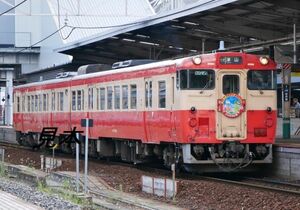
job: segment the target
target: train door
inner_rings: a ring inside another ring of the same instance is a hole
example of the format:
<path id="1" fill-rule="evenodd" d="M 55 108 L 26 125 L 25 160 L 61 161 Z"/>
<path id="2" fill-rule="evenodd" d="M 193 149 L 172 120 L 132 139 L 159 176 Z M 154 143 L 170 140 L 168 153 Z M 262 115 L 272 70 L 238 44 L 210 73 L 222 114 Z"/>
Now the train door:
<path id="1" fill-rule="evenodd" d="M 148 141 L 152 139 L 151 132 L 151 127 L 154 115 L 153 108 L 152 110 L 153 102 L 153 83 L 152 79 L 148 78 L 146 79 L 145 80 L 145 102 L 144 121 L 146 140 Z"/>
<path id="2" fill-rule="evenodd" d="M 246 92 L 246 76 L 245 72 L 241 71 L 228 71 L 224 70 L 218 72 L 218 97 L 217 132 L 217 139 L 222 140 L 241 140 L 246 139 L 247 131 L 246 132 L 247 125 L 246 114 L 245 110 Z"/>

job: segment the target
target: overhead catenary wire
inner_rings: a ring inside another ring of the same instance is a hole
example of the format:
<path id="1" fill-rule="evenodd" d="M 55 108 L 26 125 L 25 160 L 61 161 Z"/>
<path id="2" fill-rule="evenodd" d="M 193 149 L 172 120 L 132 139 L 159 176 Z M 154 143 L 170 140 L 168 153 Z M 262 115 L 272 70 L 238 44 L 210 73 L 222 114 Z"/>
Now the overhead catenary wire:
<path id="1" fill-rule="evenodd" d="M 26 50 L 27 49 L 29 49 L 42 42 L 46 40 L 51 37 L 57 33 L 59 33 L 62 29 L 67 28 L 71 28 L 71 30 L 66 37 L 61 36 L 64 40 L 69 38 L 75 29 L 97 29 L 112 28 L 121 27 L 130 26 L 138 24 L 146 23 L 151 21 L 176 14 L 180 12 L 182 12 L 182 10 L 175 13 L 167 14 L 159 17 L 153 18 L 149 20 L 145 20 L 127 23 L 117 25 L 103 26 L 98 26 L 92 27 L 86 26 L 72 26 L 65 23 L 65 25 L 61 27 L 49 35 L 45 37 L 44 38 L 28 47 L 26 47 L 15 53 L 19 53 Z M 22 4 L 26 2 L 28 0 L 25 0 L 16 5 L 8 11 L 5 12 L 8 12 L 12 10 Z M 220 0 L 211 0 L 200 5 L 202 5 L 214 2 Z M 57 0 L 58 4 L 59 4 L 59 0 Z M 59 9 L 59 5 L 58 6 L 58 11 Z M 59 18 L 59 22 L 60 24 L 60 20 Z M 59 17 L 60 19 L 60 14 Z"/>
<path id="2" fill-rule="evenodd" d="M 62 29 L 66 27 L 65 25 L 63 26 L 47 36 L 35 43 L 28 47 L 24 47 L 23 49 L 16 52 L 17 53 L 19 53 L 26 50 L 27 49 L 29 49 L 42 42 L 46 40 L 62 30 Z"/>
<path id="3" fill-rule="evenodd" d="M 183 11 L 190 9 L 190 8 L 182 10 L 181 10 L 174 13 L 168 13 L 168 14 L 145 20 L 136 21 L 127 23 L 114 25 L 104 26 L 76 26 L 70 25 L 66 23 L 65 24 L 66 27 L 71 28 L 71 30 L 66 37 L 63 37 L 61 33 L 61 36 L 63 40 L 64 40 L 68 39 L 75 30 L 78 29 L 84 30 L 85 29 L 87 30 L 113 28 L 123 27 L 146 23 L 151 21 L 167 17 L 180 13 Z M 58 22 L 60 28 L 60 9 L 59 0 L 57 0 L 58 8 Z M 210 1 L 201 4 L 196 6 L 201 6 L 218 1 L 220 0 L 210 0 Z"/>
<path id="4" fill-rule="evenodd" d="M 0 12 L 0 16 L 1 16 L 13 10 L 27 1 L 29 0 L 23 0 L 23 1 L 16 5 L 5 11 L 1 13 Z"/>

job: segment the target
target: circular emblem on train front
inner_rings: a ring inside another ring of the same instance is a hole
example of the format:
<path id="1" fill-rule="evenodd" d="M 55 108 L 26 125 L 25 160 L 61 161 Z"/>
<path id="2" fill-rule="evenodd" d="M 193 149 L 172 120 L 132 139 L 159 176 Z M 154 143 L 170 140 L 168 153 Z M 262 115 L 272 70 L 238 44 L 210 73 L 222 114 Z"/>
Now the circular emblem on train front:
<path id="1" fill-rule="evenodd" d="M 242 99 L 239 95 L 235 94 L 228 94 L 224 96 L 222 104 L 222 111 L 224 115 L 230 118 L 234 118 L 239 116 L 244 109 L 244 107 L 242 103 Z"/>

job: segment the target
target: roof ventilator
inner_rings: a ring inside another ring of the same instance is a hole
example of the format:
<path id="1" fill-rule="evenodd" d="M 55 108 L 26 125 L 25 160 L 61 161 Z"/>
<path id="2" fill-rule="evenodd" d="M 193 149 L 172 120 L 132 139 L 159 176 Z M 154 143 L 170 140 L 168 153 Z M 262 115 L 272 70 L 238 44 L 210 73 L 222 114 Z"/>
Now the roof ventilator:
<path id="1" fill-rule="evenodd" d="M 131 60 L 121 61 L 113 63 L 112 68 L 112 69 L 116 69 L 128 67 L 140 65 L 151 63 L 155 62 L 155 60 L 147 59 L 134 59 L 136 60 Z"/>

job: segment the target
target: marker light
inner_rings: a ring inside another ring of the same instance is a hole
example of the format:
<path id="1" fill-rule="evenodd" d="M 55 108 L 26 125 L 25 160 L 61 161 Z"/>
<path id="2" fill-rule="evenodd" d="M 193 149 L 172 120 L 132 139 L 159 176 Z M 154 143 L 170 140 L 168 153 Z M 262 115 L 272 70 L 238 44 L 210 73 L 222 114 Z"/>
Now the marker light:
<path id="1" fill-rule="evenodd" d="M 201 64 L 202 60 L 200 56 L 196 56 L 192 58 L 194 64 L 198 65 Z"/>
<path id="2" fill-rule="evenodd" d="M 261 64 L 263 65 L 267 65 L 269 61 L 267 57 L 260 57 L 259 59 Z"/>
<path id="3" fill-rule="evenodd" d="M 190 127 L 194 127 L 197 126 L 198 123 L 196 118 L 191 118 L 189 121 L 189 125 Z"/>

